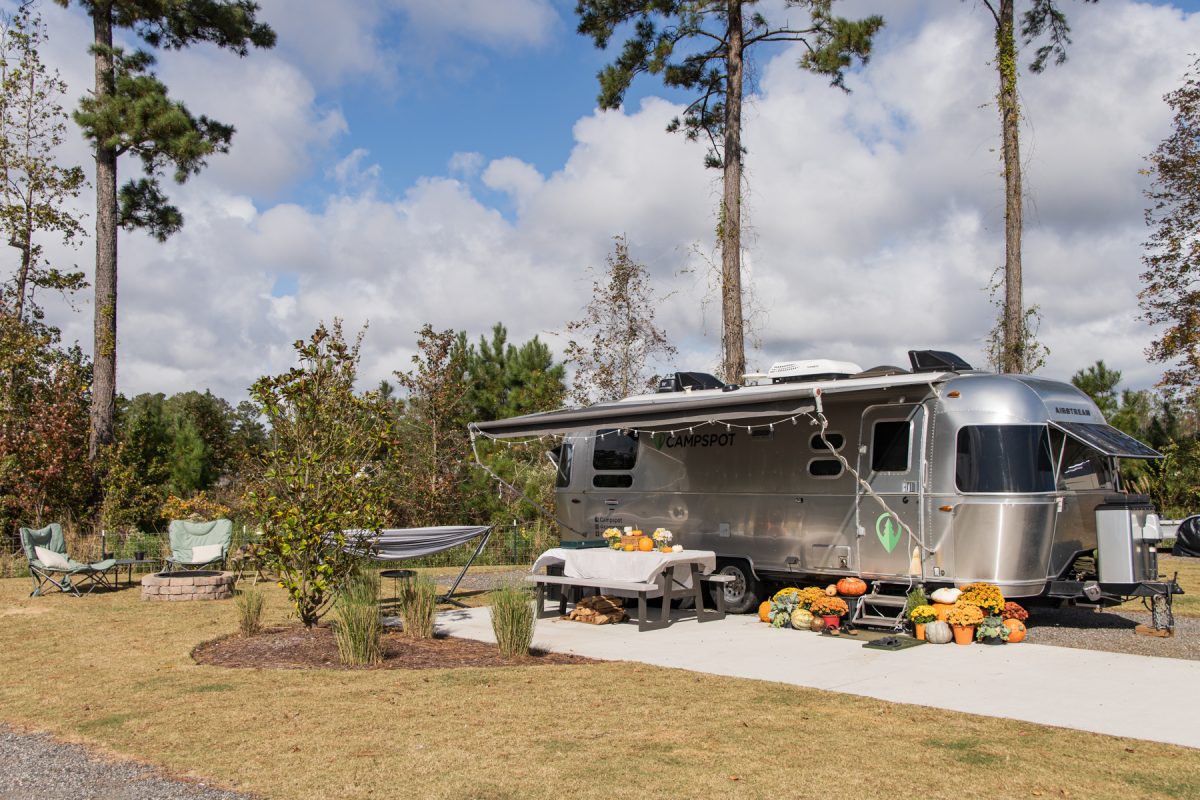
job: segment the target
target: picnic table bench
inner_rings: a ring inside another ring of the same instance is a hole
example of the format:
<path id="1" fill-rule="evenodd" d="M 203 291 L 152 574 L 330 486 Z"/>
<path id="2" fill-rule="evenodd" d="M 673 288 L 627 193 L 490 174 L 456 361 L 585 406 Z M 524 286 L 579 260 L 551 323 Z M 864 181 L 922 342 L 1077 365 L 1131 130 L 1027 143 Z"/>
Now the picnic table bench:
<path id="1" fill-rule="evenodd" d="M 698 622 L 716 621 L 725 618 L 724 591 L 714 592 L 716 609 L 705 609 L 703 584 L 725 584 L 735 580 L 731 575 L 701 571 L 702 566 L 712 566 L 715 562 L 715 555 L 707 551 L 684 551 L 680 553 L 663 554 L 658 558 L 646 558 L 654 554 L 625 553 L 614 551 L 575 551 L 555 548 L 543 554 L 535 563 L 534 569 L 562 562 L 565 572 L 579 572 L 582 566 L 590 575 L 569 575 L 531 574 L 525 579 L 537 586 L 536 617 L 543 618 L 565 615 L 568 601 L 575 602 L 576 591 L 594 589 L 598 594 L 605 590 L 634 594 L 638 599 L 638 631 L 661 629 L 670 625 L 671 600 L 678 598 L 693 598 Z M 562 587 L 557 610 L 546 608 L 547 589 L 550 585 Z M 647 607 L 647 599 L 660 595 L 662 607 L 659 619 L 651 620 Z M 629 574 L 638 575 L 638 564 L 628 561 L 639 558 L 643 561 L 644 580 L 630 579 Z M 674 573 L 677 568 L 687 569 L 687 574 L 682 580 Z M 585 553 L 586 565 L 581 565 L 578 553 Z M 604 574 L 607 567 L 613 567 L 611 575 Z"/>

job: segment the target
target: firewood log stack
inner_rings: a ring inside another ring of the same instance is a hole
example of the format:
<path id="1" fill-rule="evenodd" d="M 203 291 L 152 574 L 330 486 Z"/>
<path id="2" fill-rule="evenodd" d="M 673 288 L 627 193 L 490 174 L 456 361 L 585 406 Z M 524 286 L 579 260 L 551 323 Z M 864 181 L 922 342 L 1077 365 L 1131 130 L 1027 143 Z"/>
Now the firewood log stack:
<path id="1" fill-rule="evenodd" d="M 621 622 L 626 618 L 622 600 L 616 597 L 600 595 L 586 597 L 580 600 L 568 615 L 569 619 L 590 624 L 608 624 Z"/>

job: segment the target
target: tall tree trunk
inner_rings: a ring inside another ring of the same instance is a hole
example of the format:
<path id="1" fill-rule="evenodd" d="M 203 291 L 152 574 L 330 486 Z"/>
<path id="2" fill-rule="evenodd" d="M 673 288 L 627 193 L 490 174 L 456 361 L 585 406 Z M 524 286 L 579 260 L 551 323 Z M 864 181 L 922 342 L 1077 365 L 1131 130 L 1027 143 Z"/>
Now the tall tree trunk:
<path id="1" fill-rule="evenodd" d="M 93 377 L 90 423 L 89 458 L 95 462 L 102 448 L 113 442 L 116 377 L 117 304 L 117 153 L 115 147 L 99 141 L 96 147 L 96 242 Z M 114 82 L 111 6 L 98 4 L 93 9 L 95 56 L 95 94 L 99 100 L 111 94 Z"/>
<path id="2" fill-rule="evenodd" d="M 724 129 L 723 197 L 720 221 L 722 257 L 722 343 L 724 380 L 733 383 L 740 382 L 745 372 L 744 325 L 741 285 L 741 255 L 740 251 L 741 213 L 742 150 L 740 142 L 743 90 L 743 59 L 744 33 L 741 0 L 727 0 L 728 27 L 727 78 Z"/>
<path id="3" fill-rule="evenodd" d="M 1005 243 L 1006 249 L 1005 272 L 1004 337 L 1000 362 L 1001 372 L 1020 373 L 1026 370 L 1026 347 L 1025 324 L 1022 294 L 1022 267 L 1021 252 L 1022 218 L 1021 175 L 1019 143 L 1019 107 L 1017 93 L 1017 66 L 1014 30 L 1014 0 L 1000 0 L 996 38 L 996 53 L 999 78 L 998 105 L 1002 124 L 1003 154 L 1006 198 L 1005 221 Z"/>
<path id="4" fill-rule="evenodd" d="M 31 199 L 27 199 L 22 222 L 23 227 L 20 233 L 21 239 L 17 246 L 21 254 L 17 285 L 15 313 L 17 321 L 23 321 L 26 296 L 28 289 L 28 279 L 32 266 L 32 229 L 33 225 Z"/>

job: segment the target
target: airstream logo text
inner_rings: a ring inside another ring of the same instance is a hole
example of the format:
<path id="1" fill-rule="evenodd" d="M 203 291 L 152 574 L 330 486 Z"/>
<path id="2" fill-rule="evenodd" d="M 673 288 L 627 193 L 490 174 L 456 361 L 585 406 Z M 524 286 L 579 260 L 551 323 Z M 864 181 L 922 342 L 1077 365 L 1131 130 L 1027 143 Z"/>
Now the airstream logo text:
<path id="1" fill-rule="evenodd" d="M 1085 408 L 1065 407 L 1055 407 L 1055 412 L 1059 414 L 1079 416 L 1091 416 L 1091 411 Z"/>
<path id="2" fill-rule="evenodd" d="M 732 445 L 736 434 L 731 432 L 713 433 L 702 434 L 688 433 L 676 435 L 657 433 L 652 438 L 657 449 L 683 447 L 720 447 Z"/>

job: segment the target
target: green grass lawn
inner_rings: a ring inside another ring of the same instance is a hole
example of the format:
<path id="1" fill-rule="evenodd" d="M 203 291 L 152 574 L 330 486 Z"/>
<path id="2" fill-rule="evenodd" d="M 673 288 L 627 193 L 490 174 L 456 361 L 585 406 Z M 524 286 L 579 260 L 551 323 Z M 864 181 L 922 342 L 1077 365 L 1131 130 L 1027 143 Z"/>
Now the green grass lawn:
<path id="1" fill-rule="evenodd" d="M 0 719 L 162 766 L 168 771 L 278 798 L 624 798 L 681 797 L 777 798 L 829 794 L 858 797 L 1008 797 L 1171 798 L 1200 795 L 1200 754 L 1193 750 L 873 700 L 772 683 L 724 678 L 621 662 L 577 666 L 413 671 L 241 670 L 195 665 L 188 653 L 199 643 L 237 630 L 234 602 L 148 603 L 134 589 L 79 599 L 57 595 L 29 599 L 26 580 L 0 580 Z M 283 623 L 288 613 L 281 590 L 269 590 L 268 622 Z M 979 691 L 995 693 L 998 703 L 1021 687 L 990 685 L 981 677 Z"/>
<path id="2" fill-rule="evenodd" d="M 1158 558 L 1160 575 L 1168 579 L 1178 574 L 1178 581 L 1185 593 L 1173 597 L 1173 609 L 1176 616 L 1200 617 L 1200 559 L 1176 557 L 1160 554 Z M 1127 601 L 1121 608 L 1128 610 L 1145 610 L 1145 606 L 1140 599 Z"/>

